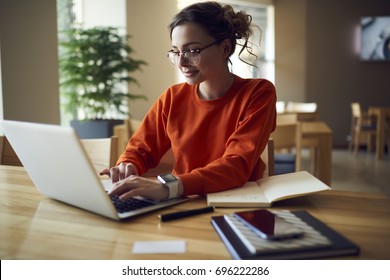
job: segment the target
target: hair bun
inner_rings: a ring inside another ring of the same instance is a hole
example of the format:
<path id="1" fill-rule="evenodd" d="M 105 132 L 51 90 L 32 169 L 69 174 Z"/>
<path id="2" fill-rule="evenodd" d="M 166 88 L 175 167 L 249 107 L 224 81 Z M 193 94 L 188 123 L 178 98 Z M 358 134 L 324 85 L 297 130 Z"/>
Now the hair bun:
<path id="1" fill-rule="evenodd" d="M 233 9 L 230 5 L 225 5 L 224 7 L 223 5 L 224 18 L 231 27 L 232 35 L 233 36 L 237 39 L 248 38 L 252 35 L 252 31 L 250 27 L 252 20 L 252 16 L 247 14 L 245 11 L 241 11 L 235 12 Z"/>

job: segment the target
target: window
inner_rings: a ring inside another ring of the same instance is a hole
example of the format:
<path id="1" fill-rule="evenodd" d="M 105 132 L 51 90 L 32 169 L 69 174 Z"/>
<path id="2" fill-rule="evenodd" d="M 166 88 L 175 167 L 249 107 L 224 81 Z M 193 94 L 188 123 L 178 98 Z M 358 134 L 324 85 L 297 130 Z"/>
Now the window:
<path id="1" fill-rule="evenodd" d="M 58 27 L 57 25 L 59 41 L 67 40 L 62 36 L 67 36 L 61 31 L 76 27 L 90 28 L 100 26 L 107 26 L 118 27 L 125 35 L 126 31 L 126 0 L 117 0 L 113 1 L 105 0 L 57 0 L 57 19 Z M 68 115 L 64 114 L 63 110 L 63 106 L 61 106 L 61 124 L 68 124 L 70 120 Z M 61 52 L 61 48 L 58 49 L 59 53 Z M 61 95 L 60 97 L 61 102 L 63 102 Z"/>

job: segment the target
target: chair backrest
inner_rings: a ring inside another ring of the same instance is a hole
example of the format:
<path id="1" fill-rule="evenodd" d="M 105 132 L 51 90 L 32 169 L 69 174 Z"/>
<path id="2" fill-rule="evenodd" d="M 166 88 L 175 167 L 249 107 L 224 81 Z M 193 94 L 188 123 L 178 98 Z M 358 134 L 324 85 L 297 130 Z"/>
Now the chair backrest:
<path id="1" fill-rule="evenodd" d="M 368 111 L 366 111 L 362 110 L 360 103 L 356 102 L 351 103 L 352 119 L 352 127 L 355 127 L 355 129 L 359 129 L 363 127 L 364 126 L 372 126 L 371 128 L 376 125 L 377 120 L 375 116 L 370 115 Z"/>
<path id="2" fill-rule="evenodd" d="M 0 136 L 0 164 L 3 165 L 22 166 L 22 164 L 14 150 L 5 136 Z"/>
<path id="3" fill-rule="evenodd" d="M 127 143 L 129 139 L 132 134 L 132 130 L 130 121 L 129 119 L 125 119 L 123 123 L 124 124 L 119 124 L 114 126 L 113 131 L 113 135 L 117 137 L 118 137 L 118 150 L 122 152 L 125 150 Z"/>
<path id="4" fill-rule="evenodd" d="M 140 126 L 141 122 L 142 121 L 131 119 L 125 119 L 123 124 L 117 125 L 114 126 L 114 136 L 117 136 L 118 138 L 119 143 L 118 148 L 119 152 L 123 152 L 125 149 L 130 138 L 138 128 Z"/>
<path id="5" fill-rule="evenodd" d="M 295 112 L 300 113 L 298 112 L 305 113 L 313 113 L 317 111 L 317 103 L 313 102 L 309 103 L 301 102 L 288 102 L 286 106 L 286 111 L 289 112 Z"/>
<path id="6" fill-rule="evenodd" d="M 362 113 L 360 103 L 356 102 L 352 102 L 354 103 L 351 103 L 352 117 L 356 118 L 360 118 L 362 117 Z"/>
<path id="7" fill-rule="evenodd" d="M 105 168 L 109 168 L 115 165 L 119 155 L 118 146 L 118 137 L 113 136 L 110 138 L 88 139 L 81 139 L 81 142 L 95 169 L 98 173 Z"/>
<path id="8" fill-rule="evenodd" d="M 283 122 L 277 121 L 277 125 L 275 131 L 271 134 L 270 138 L 272 138 L 274 142 L 273 141 L 274 151 L 289 150 L 294 149 L 295 153 L 295 162 L 297 171 L 301 170 L 302 154 L 301 156 L 302 148 L 302 124 L 299 122 Z"/>
<path id="9" fill-rule="evenodd" d="M 263 177 L 266 177 L 274 175 L 274 168 L 275 164 L 274 157 L 274 143 L 273 139 L 269 139 L 267 144 L 264 150 L 260 156 L 263 161 L 266 165 L 266 168 L 264 172 Z"/>

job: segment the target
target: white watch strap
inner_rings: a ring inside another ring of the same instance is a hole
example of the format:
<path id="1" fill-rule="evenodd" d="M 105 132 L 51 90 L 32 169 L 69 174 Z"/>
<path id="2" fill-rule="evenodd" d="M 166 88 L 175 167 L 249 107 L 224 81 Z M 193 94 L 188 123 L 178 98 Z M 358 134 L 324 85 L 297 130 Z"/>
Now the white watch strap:
<path id="1" fill-rule="evenodd" d="M 179 179 L 172 174 L 166 174 L 162 175 L 158 175 L 157 177 L 160 182 L 166 187 L 168 188 L 168 199 L 174 198 L 178 196 L 179 188 Z"/>
<path id="2" fill-rule="evenodd" d="M 174 180 L 176 181 L 169 182 L 166 184 L 164 185 L 168 187 L 169 193 L 168 199 L 174 198 L 178 196 L 178 186 L 179 182 L 178 180 Z"/>

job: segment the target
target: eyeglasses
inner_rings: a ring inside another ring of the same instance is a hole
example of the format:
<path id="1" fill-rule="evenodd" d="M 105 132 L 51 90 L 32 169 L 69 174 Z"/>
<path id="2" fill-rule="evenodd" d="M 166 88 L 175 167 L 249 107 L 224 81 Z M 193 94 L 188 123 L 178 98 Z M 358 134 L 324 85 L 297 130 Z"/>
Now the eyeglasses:
<path id="1" fill-rule="evenodd" d="M 178 66 L 180 64 L 179 61 L 181 55 L 185 59 L 186 63 L 192 66 L 197 66 L 200 62 L 200 57 L 201 59 L 200 52 L 212 46 L 220 43 L 220 40 L 216 40 L 202 48 L 191 49 L 180 52 L 172 50 L 168 51 L 166 55 L 167 57 L 174 66 Z"/>

